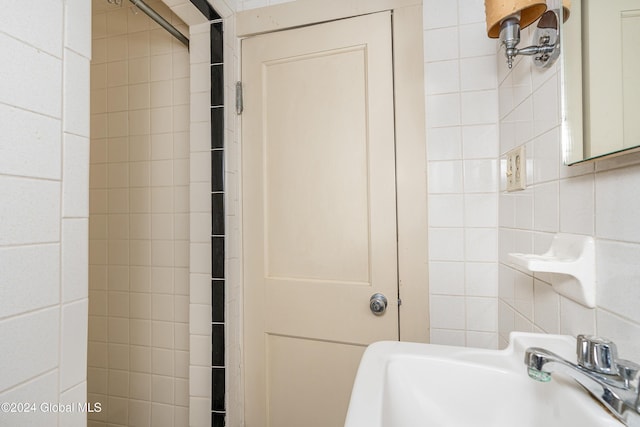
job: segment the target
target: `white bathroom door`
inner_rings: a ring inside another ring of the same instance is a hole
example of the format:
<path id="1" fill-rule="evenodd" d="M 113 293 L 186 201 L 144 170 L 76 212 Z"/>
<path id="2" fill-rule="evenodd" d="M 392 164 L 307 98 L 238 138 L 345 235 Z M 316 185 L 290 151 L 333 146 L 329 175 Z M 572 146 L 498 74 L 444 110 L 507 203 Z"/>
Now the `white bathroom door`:
<path id="1" fill-rule="evenodd" d="M 252 37 L 242 41 L 242 74 L 244 93 L 244 111 L 242 115 L 242 162 L 244 314 L 245 413 L 246 427 L 342 427 L 356 370 L 365 347 L 376 340 L 398 340 L 396 216 L 391 15 L 385 12 Z M 368 308 L 371 295 L 380 292 L 389 300 L 385 314 L 377 316 Z"/>

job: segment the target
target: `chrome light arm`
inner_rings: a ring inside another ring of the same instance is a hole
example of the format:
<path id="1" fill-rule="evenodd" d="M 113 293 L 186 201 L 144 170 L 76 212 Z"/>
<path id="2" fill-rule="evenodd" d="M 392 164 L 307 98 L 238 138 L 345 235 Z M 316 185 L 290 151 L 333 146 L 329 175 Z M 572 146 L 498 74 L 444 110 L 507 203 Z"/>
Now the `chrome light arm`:
<path id="1" fill-rule="evenodd" d="M 538 40 L 538 45 L 532 45 L 518 50 L 517 46 L 520 42 L 520 21 L 518 15 L 513 15 L 504 19 L 501 24 L 500 37 L 501 44 L 505 47 L 505 55 L 507 59 L 508 68 L 512 68 L 514 58 L 518 55 L 522 55 L 535 56 L 534 61 L 537 66 L 545 68 L 551 66 L 559 56 L 560 52 L 559 33 L 559 20 L 557 11 L 550 10 L 544 13 L 538 22 L 534 35 L 534 40 Z"/>

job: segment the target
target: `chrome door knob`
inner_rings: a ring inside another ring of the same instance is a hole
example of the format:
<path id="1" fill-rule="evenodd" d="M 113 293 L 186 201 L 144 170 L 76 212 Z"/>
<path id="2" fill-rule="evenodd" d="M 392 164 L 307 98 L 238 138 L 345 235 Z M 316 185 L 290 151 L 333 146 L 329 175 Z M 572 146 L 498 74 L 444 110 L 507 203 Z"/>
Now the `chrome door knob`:
<path id="1" fill-rule="evenodd" d="M 372 313 L 379 316 L 385 313 L 388 302 L 387 299 L 382 293 L 376 293 L 371 296 L 370 301 L 370 309 Z"/>

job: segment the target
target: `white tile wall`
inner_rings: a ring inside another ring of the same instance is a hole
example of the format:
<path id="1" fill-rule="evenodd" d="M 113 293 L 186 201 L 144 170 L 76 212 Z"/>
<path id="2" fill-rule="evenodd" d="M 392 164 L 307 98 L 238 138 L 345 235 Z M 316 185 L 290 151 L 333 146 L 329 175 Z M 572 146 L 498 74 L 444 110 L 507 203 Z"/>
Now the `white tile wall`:
<path id="1" fill-rule="evenodd" d="M 22 2 L 12 4 L 11 14 L 8 9 L 0 18 L 0 24 L 4 32 L 21 41 L 58 58 L 62 58 L 63 41 L 65 34 L 63 27 L 63 0 L 54 0 L 42 5 L 42 7 L 36 8 Z M 75 5 L 69 7 L 69 11 L 76 12 L 86 20 L 88 15 L 86 10 L 78 9 Z M 81 37 L 86 37 L 86 33 L 77 35 Z M 85 51 L 85 57 L 89 52 Z M 71 33 L 66 36 L 73 36 Z"/>
<path id="2" fill-rule="evenodd" d="M 0 381 L 0 389 L 5 391 L 15 385 L 45 373 L 58 367 L 59 363 L 58 353 L 60 345 L 59 307 L 54 307 L 10 318 L 0 323 L 0 330 L 1 334 L 8 344 L 0 357 L 0 361 L 6 370 Z"/>
<path id="3" fill-rule="evenodd" d="M 638 159 L 599 162 L 595 169 L 592 165 L 569 167 L 561 166 L 558 66 L 542 72 L 532 69 L 529 59 L 518 59 L 509 73 L 501 53 L 496 56 L 496 43 L 485 36 L 483 9 L 480 1 L 460 0 L 456 2 L 425 1 L 424 11 L 429 199 L 429 223 L 432 342 L 493 347 L 505 344 L 510 331 L 523 330 L 568 333 L 599 333 L 617 338 L 626 357 L 639 357 L 637 339 L 640 333 L 635 294 L 638 272 L 634 261 L 640 240 L 634 212 L 638 212 L 637 199 Z M 554 233 L 558 231 L 594 235 L 598 243 L 598 309 L 587 309 L 553 292 L 543 276 L 536 278 L 513 269 L 505 263 L 507 252 L 543 252 Z M 504 169 L 499 156 L 519 145 L 526 145 L 528 190 L 512 193 L 503 192 L 504 180 L 497 169 Z M 484 315 L 477 318 L 479 302 L 486 303 Z M 523 31 L 523 41 L 532 37 L 528 29 Z M 489 336 L 479 335 L 482 328 L 490 328 Z M 478 300 L 470 296 L 486 296 L 494 299 Z M 495 250 L 498 258 L 486 254 Z M 461 204 L 465 215 L 460 217 Z"/>
<path id="4" fill-rule="evenodd" d="M 0 201 L 0 272 L 0 334 L 4 338 L 0 350 L 3 373 L 0 382 L 0 401 L 7 402 L 57 403 L 65 401 L 72 390 L 82 390 L 87 387 L 83 356 L 86 352 L 87 307 L 87 276 L 86 261 L 87 257 L 88 175 L 88 152 L 89 116 L 79 106 L 88 105 L 89 35 L 86 25 L 64 27 L 65 15 L 70 22 L 91 22 L 86 2 L 53 0 L 35 9 L 19 1 L 5 6 L 1 17 L 0 47 L 11 59 L 0 64 L 0 126 L 3 131 L 0 137 Z M 40 411 L 28 414 L 0 413 L 1 425 L 87 425 L 81 418 L 71 422 L 58 418 L 58 413 Z M 86 401 L 85 395 L 76 393 L 74 399 Z"/>
<path id="5" fill-rule="evenodd" d="M 62 202 L 62 213 L 64 217 L 83 218 L 87 218 L 89 211 L 88 183 L 89 179 L 89 138 L 68 132 L 65 132 L 63 136 L 63 156 L 62 161 L 63 165 Z M 89 131 L 87 126 L 81 135 L 88 135 Z M 89 73 L 89 69 L 86 67 L 85 72 Z M 88 92 L 88 86 L 84 88 Z M 84 118 L 85 114 L 83 111 L 82 115 Z"/>
<path id="6" fill-rule="evenodd" d="M 59 241 L 60 229 L 60 181 L 31 179 L 27 178 L 0 176 L 0 199 L 12 202 L 0 205 L 0 215 L 3 219 L 0 236 L 0 245 L 9 245 L 52 242 Z"/>
<path id="7" fill-rule="evenodd" d="M 1 394 L 3 402 L 35 402 L 37 411 L 20 413 L 10 413 L 4 412 L 0 413 L 0 422 L 3 425 L 29 425 L 66 426 L 71 424 L 58 424 L 58 414 L 51 412 L 40 411 L 40 405 L 44 403 L 64 401 L 65 397 L 64 392 L 60 398 L 59 397 L 57 386 L 57 373 L 53 371 L 37 377 Z M 79 401 L 84 401 L 84 397 Z"/>
<path id="8" fill-rule="evenodd" d="M 51 161 L 51 159 L 61 159 L 61 145 L 60 121 L 54 118 L 32 113 L 28 111 L 0 103 L 0 128 L 4 129 L 0 136 L 0 149 L 3 153 L 0 157 L 0 169 L 4 174 L 11 175 L 28 176 L 52 179 L 59 179 L 61 174 L 61 161 Z M 30 126 L 12 126 L 13 123 L 30 123 Z M 49 135 L 49 138 L 41 138 L 40 135 Z M 20 144 L 15 143 L 20 140 Z"/>
<path id="9" fill-rule="evenodd" d="M 497 300 L 498 218 L 498 98 L 495 53 L 495 45 L 484 36 L 484 2 L 476 0 L 440 1 L 424 0 L 424 32 L 428 178 L 430 299 L 431 339 L 433 343 L 497 348 L 498 304 Z"/>
<path id="10" fill-rule="evenodd" d="M 62 334 L 60 359 L 60 389 L 65 391 L 84 382 L 86 377 L 87 355 L 87 344 L 86 339 L 88 332 L 88 325 L 84 322 L 78 322 L 77 319 L 82 318 L 87 318 L 88 314 L 88 302 L 85 297 L 81 300 L 63 305 L 61 322 L 62 328 Z"/>
<path id="11" fill-rule="evenodd" d="M 465 298 L 461 296 L 431 295 L 430 299 L 431 321 L 431 327 L 434 329 L 441 329 L 465 331 Z"/>
<path id="12" fill-rule="evenodd" d="M 0 269 L 3 273 L 1 281 L 2 285 L 2 304 L 0 304 L 0 318 L 6 317 L 52 305 L 59 303 L 60 299 L 59 291 L 60 287 L 60 247 L 58 243 L 48 244 L 31 245 L 12 247 L 0 247 Z M 81 281 L 81 276 L 76 278 Z"/>
<path id="13" fill-rule="evenodd" d="M 640 235 L 636 215 L 640 209 L 637 184 L 640 170 L 637 157 L 627 155 L 621 158 L 568 167 L 562 165 L 560 133 L 560 112 L 559 65 L 543 71 L 534 69 L 527 58 L 521 59 L 511 72 L 507 72 L 500 54 L 497 61 L 500 78 L 500 154 L 516 146 L 526 145 L 529 188 L 523 192 L 501 193 L 499 201 L 500 222 L 499 325 L 500 344 L 504 345 L 511 330 L 531 330 L 575 335 L 579 333 L 598 334 L 618 341 L 621 357 L 640 360 L 640 317 L 638 313 L 640 278 L 637 261 L 640 254 Z M 541 253 L 545 251 L 554 233 L 559 231 L 594 236 L 596 244 L 597 308 L 589 309 L 553 292 L 544 275 L 531 276 L 529 272 L 518 272 L 505 263 L 504 254 L 512 251 Z M 523 31 L 523 40 L 530 39 L 530 29 Z"/>
<path id="14" fill-rule="evenodd" d="M 89 131 L 89 99 L 85 96 L 89 89 L 89 64 L 85 57 L 77 53 L 70 49 L 65 49 L 64 54 L 65 59 L 63 72 L 64 88 L 69 87 L 74 89 L 64 98 L 63 105 L 63 112 L 65 119 L 63 123 L 63 128 L 65 132 L 72 133 L 78 135 L 88 135 Z"/>
<path id="15" fill-rule="evenodd" d="M 0 102 L 50 116 L 60 118 L 61 111 L 62 75 L 62 69 L 63 63 L 60 58 L 46 53 L 24 41 L 2 33 L 0 37 L 0 49 L 12 57 L 13 61 L 6 61 L 0 69 Z M 11 16 L 12 14 L 6 13 L 2 16 Z M 52 21 L 46 17 L 47 22 Z M 30 16 L 27 12 L 26 16 Z"/>

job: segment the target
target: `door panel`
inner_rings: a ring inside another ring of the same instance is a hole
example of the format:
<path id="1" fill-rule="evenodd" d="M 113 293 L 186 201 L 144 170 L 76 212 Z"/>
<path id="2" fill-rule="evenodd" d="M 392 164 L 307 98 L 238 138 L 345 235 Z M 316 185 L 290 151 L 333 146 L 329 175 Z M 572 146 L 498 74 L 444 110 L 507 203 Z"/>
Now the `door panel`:
<path id="1" fill-rule="evenodd" d="M 268 334 L 268 371 L 274 380 L 269 382 L 270 418 L 271 426 L 297 426 L 312 427 L 343 426 L 355 374 L 363 351 L 361 346 L 314 340 L 307 340 Z M 336 376 L 344 377 L 345 381 L 335 381 Z"/>
<path id="2" fill-rule="evenodd" d="M 243 240 L 245 311 L 246 426 L 297 427 L 301 425 L 342 426 L 359 357 L 368 343 L 385 339 L 398 339 L 396 224 L 391 18 L 386 12 L 244 39 L 242 67 L 245 102 L 243 117 Z M 384 316 L 374 316 L 369 309 L 369 297 L 375 292 L 384 292 L 390 303 Z"/>
<path id="3" fill-rule="evenodd" d="M 365 45 L 354 48 L 296 57 L 264 64 L 263 76 L 268 92 L 265 98 L 266 119 L 268 124 L 266 144 L 265 180 L 267 275 L 287 279 L 313 279 L 369 283 L 369 212 L 365 90 L 362 80 L 364 73 Z M 336 103 L 334 91 L 341 93 L 340 102 Z M 270 126 L 271 123 L 282 123 L 286 126 Z M 343 149 L 345 142 L 350 145 L 348 150 Z"/>

